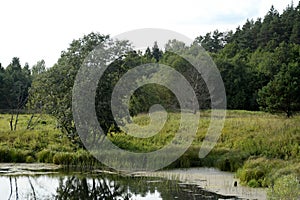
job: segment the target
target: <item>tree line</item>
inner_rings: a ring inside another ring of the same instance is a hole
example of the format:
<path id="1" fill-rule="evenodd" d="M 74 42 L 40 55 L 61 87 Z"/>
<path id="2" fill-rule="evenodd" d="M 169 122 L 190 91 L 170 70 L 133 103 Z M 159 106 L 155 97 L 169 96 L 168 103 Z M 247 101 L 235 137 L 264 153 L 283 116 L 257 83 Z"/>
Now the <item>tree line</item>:
<path id="1" fill-rule="evenodd" d="M 197 37 L 195 41 L 208 51 L 209 51 L 220 71 L 225 84 L 227 97 L 228 107 L 230 109 L 262 110 L 272 112 L 284 112 L 288 117 L 300 109 L 300 92 L 299 88 L 300 68 L 299 64 L 300 54 L 300 1 L 298 6 L 288 5 L 281 15 L 272 5 L 268 13 L 262 18 L 255 20 L 247 20 L 245 24 L 241 27 L 239 26 L 235 31 L 221 32 L 217 30 L 212 33 L 208 33 L 204 36 Z"/>
<path id="2" fill-rule="evenodd" d="M 55 65 L 47 69 L 43 59 L 30 68 L 28 64 L 22 67 L 18 58 L 13 58 L 11 63 L 5 68 L 0 65 L 0 109 L 17 111 L 25 108 L 35 112 L 45 112 L 56 117 L 62 130 L 74 139 L 76 134 L 72 113 L 72 90 L 77 72 L 88 54 L 99 45 L 107 45 L 110 49 L 118 48 L 124 51 L 110 65 L 99 82 L 96 94 L 96 110 L 98 119 L 106 133 L 112 129 L 118 129 L 111 112 L 110 102 L 113 89 L 120 77 L 133 67 L 148 63 L 164 64 L 172 67 L 184 75 L 194 89 L 201 109 L 210 109 L 210 100 L 207 88 L 201 76 L 194 71 L 190 63 L 172 52 L 182 48 L 186 53 L 194 53 L 196 44 L 202 46 L 210 55 L 221 73 L 225 86 L 227 98 L 227 108 L 232 109 L 261 110 L 272 112 L 283 112 L 289 117 L 300 109 L 300 3 L 298 6 L 290 5 L 281 14 L 272 6 L 263 19 L 247 20 L 245 24 L 234 31 L 222 32 L 216 30 L 203 36 L 197 37 L 191 46 L 186 46 L 182 43 L 174 40 L 169 41 L 164 51 L 158 48 L 156 42 L 152 47 L 148 47 L 145 52 L 135 51 L 128 41 L 113 41 L 109 36 L 98 33 L 91 33 L 71 42 L 67 50 L 63 51 L 60 57 Z M 172 110 L 178 109 L 179 105 L 173 93 L 163 86 L 150 84 L 136 90 L 130 100 L 130 112 L 132 116 L 142 112 L 146 112 L 154 104 L 161 104 L 166 108 Z"/>

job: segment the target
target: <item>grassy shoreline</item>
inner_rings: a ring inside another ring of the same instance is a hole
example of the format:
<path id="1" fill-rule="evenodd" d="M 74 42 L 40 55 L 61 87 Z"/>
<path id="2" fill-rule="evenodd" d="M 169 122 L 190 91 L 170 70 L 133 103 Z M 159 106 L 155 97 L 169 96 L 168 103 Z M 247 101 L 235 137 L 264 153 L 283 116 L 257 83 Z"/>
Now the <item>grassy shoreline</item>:
<path id="1" fill-rule="evenodd" d="M 210 122 L 209 111 L 205 111 L 201 113 L 201 117 L 196 137 L 191 146 L 182 156 L 167 168 L 192 167 L 215 167 L 225 171 L 237 172 L 237 176 L 243 184 L 253 187 L 264 187 L 271 186 L 279 178 L 286 175 L 293 175 L 300 178 L 300 116 L 296 116 L 288 119 L 283 116 L 272 115 L 261 112 L 237 111 L 228 111 L 222 134 L 215 147 L 208 156 L 203 159 L 198 159 L 198 153 Z M 37 122 L 33 129 L 26 130 L 28 120 L 30 119 L 30 115 L 20 115 L 18 126 L 16 131 L 10 131 L 9 126 L 10 115 L 3 113 L 0 117 L 0 162 L 30 163 L 34 162 L 59 164 L 66 166 L 72 166 L 76 165 L 80 168 L 86 168 L 86 166 L 103 166 L 86 151 L 73 144 L 56 126 L 56 121 L 52 118 L 46 115 L 36 118 Z M 177 129 L 180 118 L 180 114 L 176 113 L 171 113 L 165 126 L 158 134 L 152 137 L 144 139 L 137 139 L 124 133 L 119 134 L 113 133 L 108 134 L 111 141 L 121 148 L 136 152 L 149 152 L 160 148 L 167 144 L 174 136 Z M 147 124 L 149 120 L 147 114 L 142 114 L 134 118 L 135 122 L 141 124 Z"/>

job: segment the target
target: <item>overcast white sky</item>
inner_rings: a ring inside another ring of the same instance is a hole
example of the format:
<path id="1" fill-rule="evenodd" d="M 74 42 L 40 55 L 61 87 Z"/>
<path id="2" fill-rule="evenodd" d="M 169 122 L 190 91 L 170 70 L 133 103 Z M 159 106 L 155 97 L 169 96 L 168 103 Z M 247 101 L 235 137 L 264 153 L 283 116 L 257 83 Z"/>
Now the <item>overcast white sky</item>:
<path id="1" fill-rule="evenodd" d="M 13 57 L 19 57 L 23 66 L 26 61 L 31 66 L 43 58 L 46 62 L 47 67 L 51 67 L 58 59 L 62 50 L 65 50 L 73 39 L 77 39 L 93 31 L 113 36 L 131 30 L 141 28 L 160 28 L 169 29 L 185 35 L 193 39 L 197 36 L 218 29 L 221 31 L 234 30 L 239 25 L 243 25 L 247 18 L 252 18 L 263 17 L 273 4 L 280 14 L 292 0 L 193 0 L 152 0 L 148 1 L 138 0 L 44 0 L 46 1 L 37 0 L 9 0 L 0 2 L 0 61 L 5 68 L 8 65 Z"/>

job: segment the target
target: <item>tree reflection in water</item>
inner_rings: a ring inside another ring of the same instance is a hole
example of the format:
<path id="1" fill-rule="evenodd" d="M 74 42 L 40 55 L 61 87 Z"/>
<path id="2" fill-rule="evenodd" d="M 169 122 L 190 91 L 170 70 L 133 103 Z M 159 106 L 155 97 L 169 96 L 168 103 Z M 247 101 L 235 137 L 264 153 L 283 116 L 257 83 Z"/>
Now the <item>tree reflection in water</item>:
<path id="1" fill-rule="evenodd" d="M 85 177 L 71 176 L 67 176 L 60 178 L 55 199 L 61 200 L 66 199 L 93 199 L 116 200 L 125 200 L 134 199 L 138 196 L 143 197 L 157 193 L 160 195 L 160 199 L 168 200 L 175 199 L 239 199 L 233 196 L 226 196 L 207 191 L 204 190 L 195 185 L 190 185 L 180 184 L 176 181 L 171 181 L 157 178 L 145 177 L 135 177 L 106 174 Z"/>
<path id="2" fill-rule="evenodd" d="M 81 200 L 90 199 L 101 199 L 116 200 L 114 199 L 123 200 L 130 200 L 130 194 L 128 193 L 128 189 L 122 186 L 114 181 L 104 178 L 100 177 L 96 178 L 95 177 L 88 180 L 86 177 L 80 178 L 75 176 L 71 176 L 73 177 L 60 178 L 59 185 L 55 199 L 59 200 L 70 199 L 83 199 Z"/>
<path id="3" fill-rule="evenodd" d="M 212 200 L 216 199 L 238 199 L 237 197 L 231 196 L 227 196 L 218 194 L 204 190 L 198 186 L 179 183 L 178 181 L 173 181 L 160 178 L 148 177 L 136 177 L 117 174 L 103 173 L 72 172 L 70 173 L 37 175 L 15 176 L 0 176 L 0 199 L 6 199 L 10 200 L 15 199 L 54 199 L 61 200 L 70 199 L 83 200 L 87 199 L 98 200 L 118 200 L 141 199 L 159 199 L 167 200 L 180 199 L 199 199 L 204 200 L 208 199 Z"/>

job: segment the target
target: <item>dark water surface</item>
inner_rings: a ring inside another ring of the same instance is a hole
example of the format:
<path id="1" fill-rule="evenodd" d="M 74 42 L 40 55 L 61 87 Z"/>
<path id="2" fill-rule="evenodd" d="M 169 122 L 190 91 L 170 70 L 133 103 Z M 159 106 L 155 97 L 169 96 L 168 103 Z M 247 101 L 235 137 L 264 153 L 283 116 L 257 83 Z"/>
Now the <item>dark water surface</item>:
<path id="1" fill-rule="evenodd" d="M 96 170 L 90 170 L 85 172 L 73 170 L 69 171 L 62 169 L 62 166 L 42 163 L 21 163 L 17 164 L 11 163 L 0 163 L 0 200 L 27 199 L 101 199 L 115 200 L 138 199 L 157 200 L 162 199 L 166 200 L 177 199 L 205 199 L 266 199 L 266 194 L 265 190 L 260 188 L 256 189 L 242 186 L 236 178 L 233 173 L 225 172 L 212 168 L 193 168 L 166 170 L 155 172 L 143 172 L 131 174 L 118 174 L 110 171 Z"/>
<path id="2" fill-rule="evenodd" d="M 177 181 L 151 177 L 137 177 L 105 173 L 89 174 L 91 173 L 74 173 L 52 173 L 41 175 L 4 175 L 0 176 L 0 199 L 115 199 L 119 200 L 132 199 L 152 199 L 150 200 L 167 199 L 239 199 L 233 196 L 226 196 L 203 190 L 198 185 L 184 184 Z"/>

